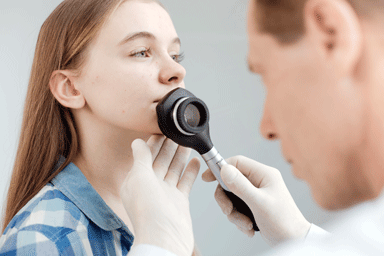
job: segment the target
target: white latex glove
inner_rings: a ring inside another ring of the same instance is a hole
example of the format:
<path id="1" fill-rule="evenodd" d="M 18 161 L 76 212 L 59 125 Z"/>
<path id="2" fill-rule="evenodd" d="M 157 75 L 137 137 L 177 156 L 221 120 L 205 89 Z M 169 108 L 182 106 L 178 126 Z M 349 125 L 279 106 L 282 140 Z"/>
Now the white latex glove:
<path id="1" fill-rule="evenodd" d="M 134 246 L 140 244 L 150 244 L 163 248 L 180 256 L 186 255 L 191 256 L 194 248 L 194 239 L 188 199 L 190 191 L 199 171 L 200 163 L 197 157 L 191 160 L 183 173 L 184 168 L 188 160 L 191 150 L 187 148 L 179 146 L 172 141 L 162 136 L 155 135 L 150 138 L 147 143 L 139 139 L 133 141 L 132 146 L 134 161 L 133 167 L 128 174 L 120 191 L 124 206 L 132 223 L 135 233 Z"/>
<path id="2" fill-rule="evenodd" d="M 270 167 L 243 156 L 236 156 L 226 160 L 228 164 L 221 169 L 221 177 L 228 188 L 248 205 L 252 211 L 261 234 L 265 241 L 272 246 L 276 245 L 288 239 L 304 238 L 310 229 L 310 224 L 304 217 L 296 205 L 287 188 L 280 173 L 277 169 Z M 223 191 L 222 187 L 219 184 L 215 193 L 215 198 L 222 210 L 227 216 L 229 220 L 233 223 L 243 232 L 252 238 L 254 232 L 251 220 L 244 215 L 233 209 L 233 205 Z M 202 175 L 203 180 L 209 182 L 216 180 L 209 168 Z"/>

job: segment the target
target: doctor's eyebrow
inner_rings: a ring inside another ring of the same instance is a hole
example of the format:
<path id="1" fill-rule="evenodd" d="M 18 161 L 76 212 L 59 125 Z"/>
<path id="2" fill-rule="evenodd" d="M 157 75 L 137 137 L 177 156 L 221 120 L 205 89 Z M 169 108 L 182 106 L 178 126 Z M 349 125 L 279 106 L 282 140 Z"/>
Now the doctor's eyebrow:
<path id="1" fill-rule="evenodd" d="M 123 39 L 119 44 L 119 45 L 123 45 L 127 43 L 135 40 L 141 38 L 147 38 L 152 40 L 156 40 L 156 36 L 149 32 L 143 31 L 142 32 L 138 32 L 130 34 Z M 180 38 L 177 37 L 172 40 L 173 45 L 174 44 L 178 44 L 181 45 L 181 42 Z"/>

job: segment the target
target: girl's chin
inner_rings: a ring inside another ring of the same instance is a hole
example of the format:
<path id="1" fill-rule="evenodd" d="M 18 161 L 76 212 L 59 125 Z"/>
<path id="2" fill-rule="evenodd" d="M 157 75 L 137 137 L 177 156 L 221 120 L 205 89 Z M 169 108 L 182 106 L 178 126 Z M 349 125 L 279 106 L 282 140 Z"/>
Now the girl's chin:
<path id="1" fill-rule="evenodd" d="M 149 133 L 152 135 L 163 135 L 163 134 L 158 125 L 157 126 L 157 122 L 156 125 L 153 126 L 153 129 L 150 129 Z"/>

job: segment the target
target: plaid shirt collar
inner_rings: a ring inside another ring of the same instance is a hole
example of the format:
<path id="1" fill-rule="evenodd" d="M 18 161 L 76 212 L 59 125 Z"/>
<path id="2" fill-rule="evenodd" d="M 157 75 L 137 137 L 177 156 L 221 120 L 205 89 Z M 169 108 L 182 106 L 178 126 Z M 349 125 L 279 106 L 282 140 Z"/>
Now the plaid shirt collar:
<path id="1" fill-rule="evenodd" d="M 133 236 L 125 224 L 112 210 L 105 202 L 88 181 L 79 168 L 75 164 L 71 162 L 56 176 L 52 179 L 51 183 L 66 196 L 92 221 L 101 228 L 107 231 L 117 230 L 115 229 L 123 228 L 129 235 Z M 62 155 L 56 167 L 61 164 L 66 160 Z"/>

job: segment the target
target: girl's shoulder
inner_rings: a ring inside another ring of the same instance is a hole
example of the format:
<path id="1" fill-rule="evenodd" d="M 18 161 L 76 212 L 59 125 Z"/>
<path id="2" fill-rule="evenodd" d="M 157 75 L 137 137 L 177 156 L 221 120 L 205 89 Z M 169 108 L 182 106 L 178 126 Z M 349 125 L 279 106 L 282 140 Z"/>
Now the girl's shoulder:
<path id="1" fill-rule="evenodd" d="M 29 233 L 34 232 L 51 240 L 52 241 L 73 232 L 78 233 L 82 231 L 86 231 L 89 221 L 75 204 L 51 183 L 49 183 L 41 189 L 13 218 L 6 228 L 0 240 L 0 246 L 6 239 L 24 231 Z"/>

